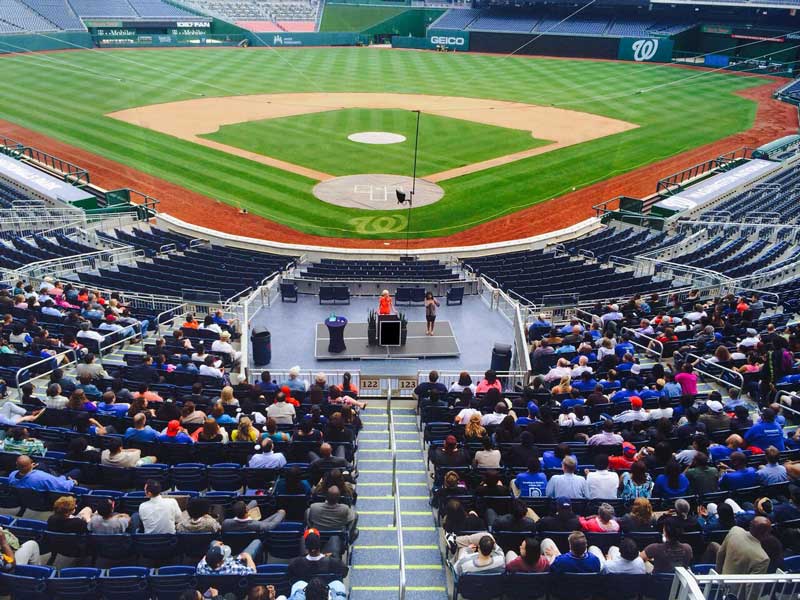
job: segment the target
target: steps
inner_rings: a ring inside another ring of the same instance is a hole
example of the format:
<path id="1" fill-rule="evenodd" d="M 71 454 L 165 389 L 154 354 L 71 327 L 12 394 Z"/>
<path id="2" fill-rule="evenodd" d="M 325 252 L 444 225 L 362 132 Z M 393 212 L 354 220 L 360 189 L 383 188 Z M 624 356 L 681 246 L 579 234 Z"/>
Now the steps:
<path id="1" fill-rule="evenodd" d="M 389 447 L 389 421 L 386 409 L 371 406 L 365 414 L 365 426 L 358 438 L 358 460 L 359 472 L 358 487 L 359 537 L 353 549 L 353 562 L 350 574 L 351 600 L 371 600 L 379 593 L 381 598 L 399 598 L 400 570 L 400 552 L 394 520 L 394 497 L 392 493 L 392 453 Z M 391 413 L 396 442 L 398 489 L 403 547 L 406 570 L 406 598 L 417 600 L 442 600 L 447 597 L 445 573 L 438 544 L 438 533 L 428 499 L 428 479 L 423 452 L 413 410 L 394 408 Z"/>

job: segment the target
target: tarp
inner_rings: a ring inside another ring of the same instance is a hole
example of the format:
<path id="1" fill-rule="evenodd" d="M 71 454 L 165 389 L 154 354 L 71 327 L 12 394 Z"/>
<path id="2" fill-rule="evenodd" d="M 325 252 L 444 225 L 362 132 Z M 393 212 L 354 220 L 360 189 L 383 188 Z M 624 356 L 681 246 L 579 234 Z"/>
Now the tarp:
<path id="1" fill-rule="evenodd" d="M 715 200 L 734 190 L 754 181 L 767 174 L 780 168 L 778 163 L 759 159 L 755 159 L 728 171 L 715 175 L 690 187 L 683 192 L 669 197 L 656 203 L 654 207 L 671 211 L 683 211 L 690 210 Z"/>
<path id="2" fill-rule="evenodd" d="M 25 164 L 20 161 L 5 155 L 0 155 L 0 175 L 7 180 L 18 182 L 18 184 L 31 190 L 46 198 L 55 202 L 59 201 L 73 203 L 94 198 L 92 195 L 76 187 Z"/>

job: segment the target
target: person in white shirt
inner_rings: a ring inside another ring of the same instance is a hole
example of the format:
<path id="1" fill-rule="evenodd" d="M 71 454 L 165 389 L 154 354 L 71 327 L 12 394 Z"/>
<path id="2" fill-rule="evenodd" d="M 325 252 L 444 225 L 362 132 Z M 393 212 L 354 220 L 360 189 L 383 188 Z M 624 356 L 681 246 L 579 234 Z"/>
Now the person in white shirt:
<path id="1" fill-rule="evenodd" d="M 247 466 L 251 468 L 281 469 L 288 463 L 283 453 L 273 451 L 273 442 L 271 438 L 265 438 L 262 443 L 262 452 L 259 454 L 253 454 Z"/>
<path id="2" fill-rule="evenodd" d="M 507 404 L 501 401 L 495 405 L 494 412 L 484 415 L 481 420 L 481 424 L 484 426 L 499 425 L 509 414 L 509 410 Z"/>
<path id="3" fill-rule="evenodd" d="M 610 304 L 609 307 L 609 312 L 603 314 L 600 318 L 604 325 L 610 321 L 619 321 L 624 319 L 623 315 L 619 311 L 619 306 L 616 304 Z"/>
<path id="4" fill-rule="evenodd" d="M 603 572 L 610 574 L 622 574 L 643 575 L 653 568 L 641 558 L 638 547 L 634 539 L 627 537 L 621 540 L 620 547 L 610 546 L 607 557 L 602 557 L 602 553 L 595 547 L 588 549 L 600 558 L 603 566 Z"/>
<path id="5" fill-rule="evenodd" d="M 598 349 L 597 356 L 597 360 L 601 362 L 607 356 L 611 356 L 615 355 L 614 348 L 615 344 L 612 338 L 604 337 L 601 341 Z"/>
<path id="6" fill-rule="evenodd" d="M 222 368 L 218 368 L 215 365 L 216 361 L 214 355 L 206 355 L 204 363 L 200 366 L 198 370 L 198 374 L 202 376 L 208 376 L 217 378 L 221 379 L 223 377 L 223 373 Z"/>
<path id="7" fill-rule="evenodd" d="M 238 362 L 241 356 L 241 352 L 235 350 L 230 343 L 231 334 L 224 330 L 220 335 L 219 340 L 215 340 L 212 344 L 211 349 L 212 352 L 217 352 L 226 354 L 230 356 L 233 362 Z"/>
<path id="8" fill-rule="evenodd" d="M 563 413 L 559 415 L 559 425 L 562 427 L 566 427 L 587 426 L 591 425 L 591 418 L 586 414 L 585 405 L 576 405 L 571 412 L 564 414 Z"/>
<path id="9" fill-rule="evenodd" d="M 637 421 L 648 421 L 650 418 L 648 411 L 643 409 L 643 403 L 640 397 L 636 396 L 631 396 L 629 400 L 631 404 L 631 409 L 624 411 L 613 417 L 614 422 L 621 423 Z"/>
<path id="10" fill-rule="evenodd" d="M 48 296 L 41 308 L 42 314 L 59 318 L 63 318 L 63 313 L 59 309 L 55 307 L 54 301 Z"/>
<path id="11" fill-rule="evenodd" d="M 665 396 L 659 398 L 657 409 L 649 410 L 650 420 L 657 421 L 663 418 L 672 419 L 673 409 L 670 405 L 670 398 Z"/>
<path id="12" fill-rule="evenodd" d="M 289 425 L 293 424 L 296 414 L 295 407 L 286 401 L 286 397 L 283 392 L 279 392 L 275 398 L 276 402 L 267 408 L 267 418 L 273 418 L 278 425 Z"/>
<path id="13" fill-rule="evenodd" d="M 140 522 L 145 534 L 176 534 L 176 524 L 181 520 L 181 510 L 175 498 L 166 498 L 161 495 L 162 489 L 161 483 L 155 480 L 148 480 L 144 487 L 145 494 L 149 500 L 141 504 L 133 520 Z M 139 527 L 134 527 L 135 532 Z"/>
<path id="14" fill-rule="evenodd" d="M 610 499 L 617 498 L 619 483 L 619 476 L 616 472 L 608 470 L 609 462 L 608 456 L 604 454 L 597 454 L 594 460 L 595 471 L 586 470 L 587 494 L 589 499 Z"/>
<path id="15" fill-rule="evenodd" d="M 459 413 L 455 416 L 454 421 L 457 424 L 464 424 L 468 423 L 473 414 L 477 414 L 482 417 L 481 411 L 477 409 L 478 404 L 478 400 L 473 398 L 468 408 L 464 408 L 459 411 Z"/>
<path id="16" fill-rule="evenodd" d="M 91 339 L 100 342 L 103 340 L 103 335 L 98 332 L 91 329 L 91 324 L 88 322 L 83 322 L 80 327 L 80 331 L 77 333 L 76 337 L 79 342 L 82 339 Z"/>
<path id="17" fill-rule="evenodd" d="M 738 343 L 740 347 L 748 348 L 752 348 L 757 346 L 760 342 L 760 338 L 757 331 L 751 327 L 746 330 L 747 336 Z"/>
<path id="18" fill-rule="evenodd" d="M 572 373 L 570 366 L 570 362 L 564 358 L 559 358 L 555 367 L 552 367 L 544 377 L 544 381 L 558 381 L 565 376 L 571 377 Z"/>
<path id="19" fill-rule="evenodd" d="M 198 329 L 211 331 L 221 335 L 222 329 L 218 324 L 214 322 L 212 315 L 206 315 L 203 322 Z"/>
<path id="20" fill-rule="evenodd" d="M 654 336 L 655 333 L 653 328 L 650 323 L 650 321 L 646 319 L 642 319 L 640 322 L 640 327 L 635 330 L 636 334 L 636 338 L 642 335 L 647 336 Z"/>
<path id="21" fill-rule="evenodd" d="M 581 376 L 583 372 L 593 373 L 592 367 L 588 366 L 589 360 L 587 356 L 583 355 L 578 358 L 578 363 L 573 366 L 571 373 L 571 378 L 577 378 Z"/>

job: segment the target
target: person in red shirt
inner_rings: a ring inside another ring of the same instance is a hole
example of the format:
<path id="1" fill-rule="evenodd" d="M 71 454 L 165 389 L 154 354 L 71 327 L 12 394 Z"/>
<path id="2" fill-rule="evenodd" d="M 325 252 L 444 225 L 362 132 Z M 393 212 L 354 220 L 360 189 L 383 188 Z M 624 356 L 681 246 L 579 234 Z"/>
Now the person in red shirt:
<path id="1" fill-rule="evenodd" d="M 629 442 L 624 442 L 622 445 L 623 455 L 609 456 L 609 469 L 614 470 L 629 470 L 630 468 L 637 459 L 637 452 L 635 446 Z"/>
<path id="2" fill-rule="evenodd" d="M 291 396 L 292 390 L 287 386 L 282 386 L 280 390 L 285 396 L 285 401 L 290 404 L 291 404 L 296 408 L 300 406 L 300 402 L 296 399 Z"/>
<path id="3" fill-rule="evenodd" d="M 613 507 L 607 503 L 602 503 L 598 508 L 598 515 L 590 517 L 579 517 L 580 524 L 583 531 L 590 532 L 604 533 L 609 532 L 617 532 L 620 528 L 619 524 L 615 519 L 615 512 Z"/>
<path id="4" fill-rule="evenodd" d="M 383 290 L 379 302 L 379 315 L 388 315 L 393 313 L 393 302 L 388 290 Z"/>

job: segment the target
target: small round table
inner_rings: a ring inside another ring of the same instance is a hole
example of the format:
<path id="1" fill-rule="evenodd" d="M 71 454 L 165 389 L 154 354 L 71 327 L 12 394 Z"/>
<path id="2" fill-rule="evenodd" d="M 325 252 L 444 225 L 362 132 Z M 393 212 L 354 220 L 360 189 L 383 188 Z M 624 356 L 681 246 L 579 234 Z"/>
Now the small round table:
<path id="1" fill-rule="evenodd" d="M 344 331 L 348 321 L 345 317 L 337 316 L 333 321 L 329 318 L 325 320 L 325 324 L 328 330 L 329 336 L 329 340 L 328 351 L 331 353 L 340 353 L 346 350 L 346 347 L 344 339 Z"/>

